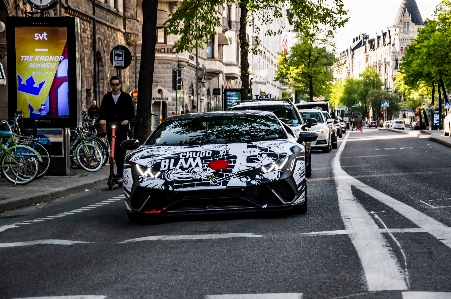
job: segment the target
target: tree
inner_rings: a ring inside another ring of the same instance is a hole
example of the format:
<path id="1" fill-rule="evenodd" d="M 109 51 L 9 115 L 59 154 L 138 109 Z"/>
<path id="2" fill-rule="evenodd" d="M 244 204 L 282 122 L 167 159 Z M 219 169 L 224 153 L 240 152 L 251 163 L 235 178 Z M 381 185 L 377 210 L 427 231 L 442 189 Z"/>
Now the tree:
<path id="1" fill-rule="evenodd" d="M 330 105 L 334 107 L 337 106 L 345 106 L 342 100 L 344 91 L 344 85 L 342 81 L 335 81 L 331 86 L 329 92 L 329 101 Z"/>
<path id="2" fill-rule="evenodd" d="M 138 88 L 139 92 L 138 94 L 137 115 L 135 131 L 135 138 L 137 137 L 142 144 L 148 136 L 150 127 L 149 124 L 149 116 L 151 112 L 151 107 L 152 89 L 154 68 L 155 56 L 156 34 L 156 25 L 158 0 L 146 0 L 142 2 L 143 13 L 142 38 L 141 63 L 139 73 Z"/>
<path id="3" fill-rule="evenodd" d="M 343 85 L 343 90 L 341 99 L 340 99 L 342 103 L 346 106 L 362 112 L 360 108 L 360 100 L 361 100 L 360 96 L 362 87 L 361 84 L 361 80 L 353 78 L 346 78 Z"/>
<path id="4" fill-rule="evenodd" d="M 251 51 L 249 44 L 248 35 L 246 31 L 246 27 L 250 22 L 250 17 L 259 18 L 264 24 L 268 24 L 282 17 L 282 9 L 288 5 L 294 16 L 291 20 L 296 28 L 301 32 L 309 32 L 327 24 L 327 33 L 330 35 L 338 28 L 343 26 L 347 21 L 346 12 L 342 0 L 332 0 L 326 5 L 322 2 L 295 0 L 289 0 L 288 2 L 281 0 L 227 0 L 226 2 L 218 0 L 184 0 L 180 6 L 170 17 L 165 24 L 169 34 L 179 35 L 180 39 L 176 41 L 173 48 L 176 52 L 189 51 L 193 50 L 198 44 L 192 41 L 199 41 L 199 44 L 206 44 L 208 37 L 216 32 L 216 28 L 220 26 L 221 16 L 215 12 L 218 6 L 230 5 L 234 2 L 240 9 L 240 32 L 239 37 L 241 60 L 242 101 L 248 99 L 249 79 L 249 73 L 248 52 Z M 283 30 L 277 32 L 269 31 L 264 34 L 273 35 L 280 33 Z M 253 28 L 258 32 L 259 28 Z M 196 20 L 202 20 L 198 23 Z"/>
<path id="5" fill-rule="evenodd" d="M 281 82 L 290 84 L 290 86 L 301 92 L 309 94 L 309 100 L 313 101 L 314 96 L 319 96 L 327 92 L 329 84 L 333 81 L 333 76 L 330 68 L 336 60 L 335 56 L 324 47 L 315 46 L 316 42 L 315 37 L 311 36 L 302 36 L 299 43 L 295 44 L 292 48 L 289 54 L 283 53 L 278 57 L 279 69 L 276 73 L 275 80 Z"/>
<path id="6" fill-rule="evenodd" d="M 368 115 L 369 110 L 371 106 L 371 102 L 368 99 L 368 95 L 370 91 L 375 90 L 380 91 L 383 85 L 383 84 L 377 71 L 375 67 L 369 65 L 359 76 L 361 79 L 361 87 L 359 93 L 362 108 L 365 115 Z"/>

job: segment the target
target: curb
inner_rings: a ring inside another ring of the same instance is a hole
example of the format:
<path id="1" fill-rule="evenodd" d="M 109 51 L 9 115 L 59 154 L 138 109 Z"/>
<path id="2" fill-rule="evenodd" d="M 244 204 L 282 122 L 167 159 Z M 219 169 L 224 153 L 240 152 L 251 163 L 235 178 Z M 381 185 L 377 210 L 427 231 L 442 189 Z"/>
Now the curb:
<path id="1" fill-rule="evenodd" d="M 21 208 L 35 204 L 54 200 L 54 199 L 65 196 L 81 192 L 87 189 L 96 189 L 106 185 L 106 178 L 101 178 L 90 182 L 82 183 L 78 185 L 72 186 L 66 188 L 62 188 L 48 193 L 36 195 L 28 197 L 14 197 L 0 202 L 0 213 L 16 209 Z"/>
<path id="2" fill-rule="evenodd" d="M 400 130 L 388 129 L 392 132 L 407 134 L 415 136 L 416 134 L 417 138 L 426 139 L 428 139 L 432 141 L 451 148 L 451 137 L 449 142 L 443 140 L 435 137 L 431 134 L 431 132 L 423 130 L 408 131 L 406 130 Z"/>

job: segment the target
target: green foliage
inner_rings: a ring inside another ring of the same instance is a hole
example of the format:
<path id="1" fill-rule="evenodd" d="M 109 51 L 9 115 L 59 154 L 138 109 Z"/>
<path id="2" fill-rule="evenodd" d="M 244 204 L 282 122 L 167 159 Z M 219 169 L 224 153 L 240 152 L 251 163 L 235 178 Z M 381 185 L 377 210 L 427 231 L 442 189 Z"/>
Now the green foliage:
<path id="1" fill-rule="evenodd" d="M 328 94 L 329 102 L 332 107 L 339 106 L 345 106 L 345 105 L 342 101 L 344 90 L 344 85 L 342 81 L 336 81 L 336 82 L 332 84 L 329 90 L 329 96 Z"/>
<path id="2" fill-rule="evenodd" d="M 293 93 L 290 91 L 282 91 L 282 99 L 288 99 L 292 100 L 293 98 Z"/>
<path id="3" fill-rule="evenodd" d="M 407 48 L 403 56 L 400 72 L 404 75 L 403 81 L 406 86 L 412 89 L 418 89 L 422 83 L 431 86 L 438 83 L 442 78 L 449 89 L 451 86 L 449 65 L 451 64 L 451 53 L 447 46 L 451 40 L 451 4 L 450 0 L 442 0 L 436 10 L 436 18 L 432 20 L 426 20 L 424 28 L 420 29 L 418 36 L 415 39 Z"/>
<path id="4" fill-rule="evenodd" d="M 289 54 L 283 53 L 278 57 L 279 68 L 276 73 L 275 80 L 289 85 L 299 91 L 310 95 L 310 101 L 313 101 L 313 97 L 322 95 L 328 90 L 328 86 L 333 80 L 333 76 L 330 68 L 336 60 L 335 56 L 325 48 L 317 46 L 315 37 L 309 36 L 300 36 L 300 41 L 292 47 Z"/>

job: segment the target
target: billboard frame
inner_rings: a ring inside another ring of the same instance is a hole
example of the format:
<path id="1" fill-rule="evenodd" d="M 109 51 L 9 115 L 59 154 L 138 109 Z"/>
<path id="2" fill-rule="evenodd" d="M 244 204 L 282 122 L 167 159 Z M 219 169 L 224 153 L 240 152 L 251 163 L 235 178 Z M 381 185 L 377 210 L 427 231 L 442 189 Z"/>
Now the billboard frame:
<path id="1" fill-rule="evenodd" d="M 40 128 L 68 128 L 77 126 L 78 110 L 78 89 L 79 79 L 77 75 L 77 55 L 76 17 L 21 17 L 11 16 L 6 19 L 7 26 L 6 35 L 8 41 L 7 46 L 8 82 L 8 114 L 10 118 L 14 116 L 17 109 L 18 100 L 17 89 L 16 51 L 16 27 L 54 27 L 67 27 L 67 38 L 66 42 L 68 54 L 68 91 L 69 117 L 63 118 L 23 118 L 24 124 L 36 123 L 36 126 Z"/>

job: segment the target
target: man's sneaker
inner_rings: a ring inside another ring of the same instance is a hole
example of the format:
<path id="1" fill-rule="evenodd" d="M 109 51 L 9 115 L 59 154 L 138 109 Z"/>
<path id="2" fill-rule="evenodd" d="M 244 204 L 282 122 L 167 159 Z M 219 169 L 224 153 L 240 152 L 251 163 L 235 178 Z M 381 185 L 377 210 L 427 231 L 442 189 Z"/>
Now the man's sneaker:
<path id="1" fill-rule="evenodd" d="M 117 174 L 117 179 L 118 183 L 122 183 L 123 181 L 123 177 L 118 175 Z"/>

